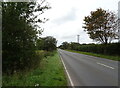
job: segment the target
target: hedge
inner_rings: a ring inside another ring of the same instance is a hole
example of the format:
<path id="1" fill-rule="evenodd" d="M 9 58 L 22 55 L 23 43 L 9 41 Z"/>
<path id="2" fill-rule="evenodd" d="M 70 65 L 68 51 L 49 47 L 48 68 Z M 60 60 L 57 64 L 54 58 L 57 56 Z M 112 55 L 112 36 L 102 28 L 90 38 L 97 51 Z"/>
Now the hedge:
<path id="1" fill-rule="evenodd" d="M 86 52 L 90 52 L 100 54 L 111 55 L 115 55 L 120 56 L 120 43 L 114 43 L 110 44 L 81 44 L 76 48 L 78 49 L 73 49 L 71 50 L 76 50 Z"/>

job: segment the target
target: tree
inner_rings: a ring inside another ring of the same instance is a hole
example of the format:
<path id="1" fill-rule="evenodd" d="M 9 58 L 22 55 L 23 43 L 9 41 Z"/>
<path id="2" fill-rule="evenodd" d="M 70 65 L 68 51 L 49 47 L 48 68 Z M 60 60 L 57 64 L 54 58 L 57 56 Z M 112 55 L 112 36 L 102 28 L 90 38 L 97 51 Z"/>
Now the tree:
<path id="1" fill-rule="evenodd" d="M 42 32 L 37 30 L 38 26 L 36 23 L 40 22 L 40 23 L 44 22 L 42 20 L 38 18 L 38 16 L 43 13 L 46 9 L 49 9 L 49 6 L 47 5 L 43 5 L 43 4 L 45 0 L 40 0 L 41 4 L 40 4 L 36 2 L 3 2 L 2 5 L 2 18 L 3 16 L 2 23 L 2 48 L 3 46 L 2 51 L 3 57 L 2 61 L 3 67 L 3 73 L 14 74 L 12 73 L 16 70 L 23 70 L 27 68 L 28 69 L 32 68 L 32 66 L 37 64 L 37 62 L 39 62 L 37 58 L 34 57 L 36 57 L 35 50 L 36 50 L 35 45 L 36 40 L 38 36 L 36 35 L 41 33 Z M 35 13 L 39 13 L 39 15 L 34 14 Z"/>
<path id="2" fill-rule="evenodd" d="M 61 46 L 62 49 L 68 49 L 70 44 L 67 42 L 63 42 Z"/>
<path id="3" fill-rule="evenodd" d="M 57 41 L 54 37 L 50 36 L 46 36 L 48 37 L 43 38 L 44 42 L 44 50 L 51 51 L 56 50 L 56 47 Z"/>
<path id="4" fill-rule="evenodd" d="M 84 24 L 83 29 L 84 27 L 86 32 L 87 30 L 88 35 L 89 33 L 90 38 L 96 41 L 98 41 L 104 44 L 110 43 L 111 41 L 117 37 L 116 30 L 117 30 L 116 25 L 116 17 L 114 13 L 110 11 L 102 10 L 104 9 L 100 8 L 95 11 L 92 11 L 90 15 L 85 17 L 84 20 Z"/>
<path id="5" fill-rule="evenodd" d="M 78 50 L 78 48 L 80 44 L 75 42 L 71 42 L 70 45 L 70 49 L 73 50 Z"/>
<path id="6" fill-rule="evenodd" d="M 56 47 L 57 41 L 54 37 L 50 36 L 46 36 L 48 37 L 41 38 L 37 40 L 37 46 L 39 50 L 43 50 L 50 51 L 56 50 Z"/>
<path id="7" fill-rule="evenodd" d="M 39 51 L 40 50 L 44 50 L 44 42 L 43 38 L 39 38 L 38 40 L 37 38 L 36 47 Z"/>

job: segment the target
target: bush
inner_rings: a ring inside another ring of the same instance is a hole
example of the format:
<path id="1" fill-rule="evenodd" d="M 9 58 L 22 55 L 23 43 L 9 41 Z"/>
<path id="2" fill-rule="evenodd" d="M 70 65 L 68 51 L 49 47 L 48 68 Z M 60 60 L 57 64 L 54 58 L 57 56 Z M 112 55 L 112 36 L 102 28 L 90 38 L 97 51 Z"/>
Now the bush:
<path id="1" fill-rule="evenodd" d="M 73 50 L 85 52 L 88 52 L 100 54 L 111 55 L 120 56 L 120 43 L 116 43 L 104 44 L 81 44 L 73 42 L 70 43 L 64 42 L 63 41 L 62 45 L 59 46 L 59 48 L 64 49 Z"/>
<path id="2" fill-rule="evenodd" d="M 112 55 L 120 55 L 120 51 L 119 53 L 120 49 L 120 43 L 113 43 L 111 44 L 89 44 L 83 45 L 79 45 L 78 50 L 81 51 L 86 52 L 90 52 L 99 54 Z"/>
<path id="3" fill-rule="evenodd" d="M 46 36 L 48 37 L 38 39 L 36 45 L 37 49 L 40 50 L 52 51 L 56 50 L 56 46 L 57 42 L 56 38 L 55 38 L 51 36 Z"/>

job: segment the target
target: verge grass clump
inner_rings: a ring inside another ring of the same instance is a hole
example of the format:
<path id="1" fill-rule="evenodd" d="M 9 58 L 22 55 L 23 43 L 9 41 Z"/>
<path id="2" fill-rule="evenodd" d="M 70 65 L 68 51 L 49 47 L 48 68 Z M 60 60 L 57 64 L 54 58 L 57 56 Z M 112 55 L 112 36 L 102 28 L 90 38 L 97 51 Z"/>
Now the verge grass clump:
<path id="1" fill-rule="evenodd" d="M 63 67 L 62 62 L 60 60 L 58 53 L 56 51 L 52 52 L 37 51 L 37 53 L 41 55 L 41 52 L 44 56 L 47 52 L 47 56 L 42 58 L 40 61 L 40 63 L 38 67 L 32 70 L 27 72 L 28 71 L 24 72 L 20 72 L 10 76 L 6 75 L 3 75 L 3 81 L 2 79 L 3 87 L 6 86 L 67 86 L 67 82 Z"/>

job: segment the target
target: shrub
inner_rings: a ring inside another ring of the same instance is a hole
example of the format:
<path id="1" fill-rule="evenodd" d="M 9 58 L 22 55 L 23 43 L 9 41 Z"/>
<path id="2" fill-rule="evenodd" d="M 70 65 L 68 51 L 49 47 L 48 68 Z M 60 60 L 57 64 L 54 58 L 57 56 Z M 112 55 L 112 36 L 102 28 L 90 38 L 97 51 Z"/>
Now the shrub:
<path id="1" fill-rule="evenodd" d="M 78 49 L 79 51 L 88 52 L 96 53 L 100 54 L 113 55 L 120 55 L 120 43 L 114 43 L 110 44 L 89 44 L 83 45 L 79 45 Z"/>

